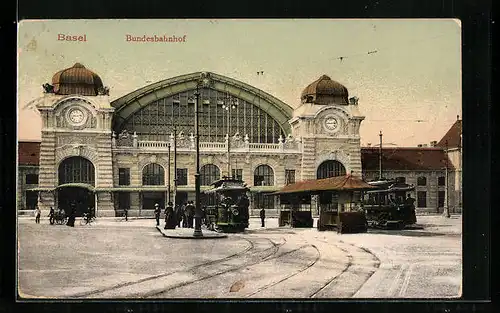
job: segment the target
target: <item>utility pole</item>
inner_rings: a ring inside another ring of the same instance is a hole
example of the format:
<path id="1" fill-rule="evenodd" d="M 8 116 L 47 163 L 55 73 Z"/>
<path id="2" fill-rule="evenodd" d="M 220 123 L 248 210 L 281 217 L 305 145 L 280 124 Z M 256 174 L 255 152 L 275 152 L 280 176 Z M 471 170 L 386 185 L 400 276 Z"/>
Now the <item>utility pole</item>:
<path id="1" fill-rule="evenodd" d="M 448 142 L 446 139 L 445 144 L 445 157 L 446 155 L 445 164 L 446 164 L 445 169 L 445 200 L 443 212 L 443 216 L 447 218 L 450 218 L 449 205 L 449 195 L 448 197 L 449 191 L 449 178 L 448 171 L 449 173 L 448 166 Z"/>
<path id="2" fill-rule="evenodd" d="M 169 141 L 167 145 L 168 149 L 168 163 L 167 182 L 167 205 L 169 201 L 170 203 L 171 195 L 171 187 L 170 182 L 171 168 L 170 164 L 171 160 L 171 146 Z"/>
<path id="3" fill-rule="evenodd" d="M 177 131 L 176 124 L 174 124 L 174 180 L 174 184 L 173 189 L 174 187 L 173 196 L 173 203 L 174 209 L 176 204 L 177 198 L 177 154 Z"/>
<path id="4" fill-rule="evenodd" d="M 382 136 L 382 131 L 380 131 L 379 135 L 380 139 L 379 148 L 379 180 L 382 180 L 382 171 L 383 173 L 382 166 Z"/>
<path id="5" fill-rule="evenodd" d="M 197 86 L 195 94 L 196 99 L 195 106 L 195 137 L 196 157 L 196 161 L 195 168 L 196 166 L 195 181 L 195 221 L 193 237 L 202 237 L 203 235 L 201 228 L 201 222 L 202 214 L 200 204 L 200 166 L 199 133 L 199 98 L 200 94 Z"/>

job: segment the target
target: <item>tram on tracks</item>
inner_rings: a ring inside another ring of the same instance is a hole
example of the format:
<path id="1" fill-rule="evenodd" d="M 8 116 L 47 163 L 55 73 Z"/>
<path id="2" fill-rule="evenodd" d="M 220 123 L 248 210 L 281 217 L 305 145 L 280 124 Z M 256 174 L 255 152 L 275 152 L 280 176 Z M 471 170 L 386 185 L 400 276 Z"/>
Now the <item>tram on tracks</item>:
<path id="1" fill-rule="evenodd" d="M 249 225 L 249 201 L 247 193 L 249 189 L 243 181 L 230 178 L 225 177 L 212 183 L 210 189 L 203 192 L 203 208 L 205 217 L 204 222 L 207 228 L 221 232 L 243 232 Z"/>
<path id="2" fill-rule="evenodd" d="M 379 180 L 368 183 L 377 189 L 365 192 L 364 203 L 364 209 L 369 226 L 377 228 L 392 229 L 402 229 L 408 225 L 416 224 L 415 201 L 408 192 L 413 191 L 415 186 L 393 180 Z"/>

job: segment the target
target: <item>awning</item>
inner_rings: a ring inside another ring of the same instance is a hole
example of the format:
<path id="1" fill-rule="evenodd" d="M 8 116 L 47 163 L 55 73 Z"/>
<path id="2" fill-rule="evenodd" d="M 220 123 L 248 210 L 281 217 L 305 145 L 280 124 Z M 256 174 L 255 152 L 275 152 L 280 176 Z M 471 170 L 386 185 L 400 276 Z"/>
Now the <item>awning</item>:
<path id="1" fill-rule="evenodd" d="M 53 187 L 34 187 L 33 188 L 29 188 L 25 189 L 28 191 L 32 191 L 49 192 L 53 191 L 56 189 Z"/>
<path id="2" fill-rule="evenodd" d="M 339 176 L 323 179 L 309 180 L 297 182 L 296 183 L 285 186 L 278 191 L 273 194 L 277 195 L 281 194 L 304 193 L 316 193 L 324 191 L 352 191 L 373 190 L 378 188 L 367 183 L 360 178 L 350 175 L 345 176 Z"/>
<path id="3" fill-rule="evenodd" d="M 129 186 L 109 187 L 105 187 L 95 188 L 95 191 L 121 192 L 168 192 L 167 186 Z M 192 186 L 177 186 L 177 191 L 189 191 L 194 192 L 196 187 Z M 201 186 L 199 190 L 205 190 L 210 189 L 210 186 Z M 174 188 L 172 185 L 170 191 L 173 192 Z"/>
<path id="4" fill-rule="evenodd" d="M 67 184 L 62 184 L 56 187 L 55 189 L 59 189 L 63 188 L 70 187 L 84 188 L 90 191 L 95 191 L 95 187 L 89 184 L 83 183 L 65 183 Z"/>

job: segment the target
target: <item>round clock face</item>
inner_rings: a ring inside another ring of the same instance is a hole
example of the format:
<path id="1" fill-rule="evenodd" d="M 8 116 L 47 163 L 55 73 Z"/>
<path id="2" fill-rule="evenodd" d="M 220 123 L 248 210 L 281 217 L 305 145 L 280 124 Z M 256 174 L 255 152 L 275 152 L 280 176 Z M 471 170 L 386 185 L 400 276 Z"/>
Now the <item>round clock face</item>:
<path id="1" fill-rule="evenodd" d="M 338 125 L 338 122 L 336 118 L 330 117 L 325 120 L 325 127 L 329 130 L 333 130 L 337 129 Z"/>
<path id="2" fill-rule="evenodd" d="M 83 112 L 79 109 L 74 109 L 70 112 L 69 117 L 72 123 L 79 124 L 83 122 L 84 118 L 85 117 Z"/>

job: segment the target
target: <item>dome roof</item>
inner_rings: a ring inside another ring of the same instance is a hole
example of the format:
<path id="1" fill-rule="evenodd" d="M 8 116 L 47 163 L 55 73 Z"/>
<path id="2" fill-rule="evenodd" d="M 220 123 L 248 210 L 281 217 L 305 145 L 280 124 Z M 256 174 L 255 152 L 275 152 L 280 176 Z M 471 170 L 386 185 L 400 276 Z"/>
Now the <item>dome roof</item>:
<path id="1" fill-rule="evenodd" d="M 348 104 L 348 91 L 346 87 L 339 83 L 333 80 L 327 75 L 322 75 L 320 78 L 313 82 L 304 89 L 302 93 L 301 98 L 302 102 L 308 102 L 318 104 L 330 104 L 334 102 L 338 104 Z"/>
<path id="2" fill-rule="evenodd" d="M 101 90 L 104 90 L 103 84 L 101 78 L 93 72 L 87 69 L 81 63 L 76 63 L 71 67 L 57 72 L 52 78 L 52 83 L 54 87 L 54 93 L 57 94 L 64 95 L 75 94 L 89 96 L 95 96 L 99 94 Z"/>

